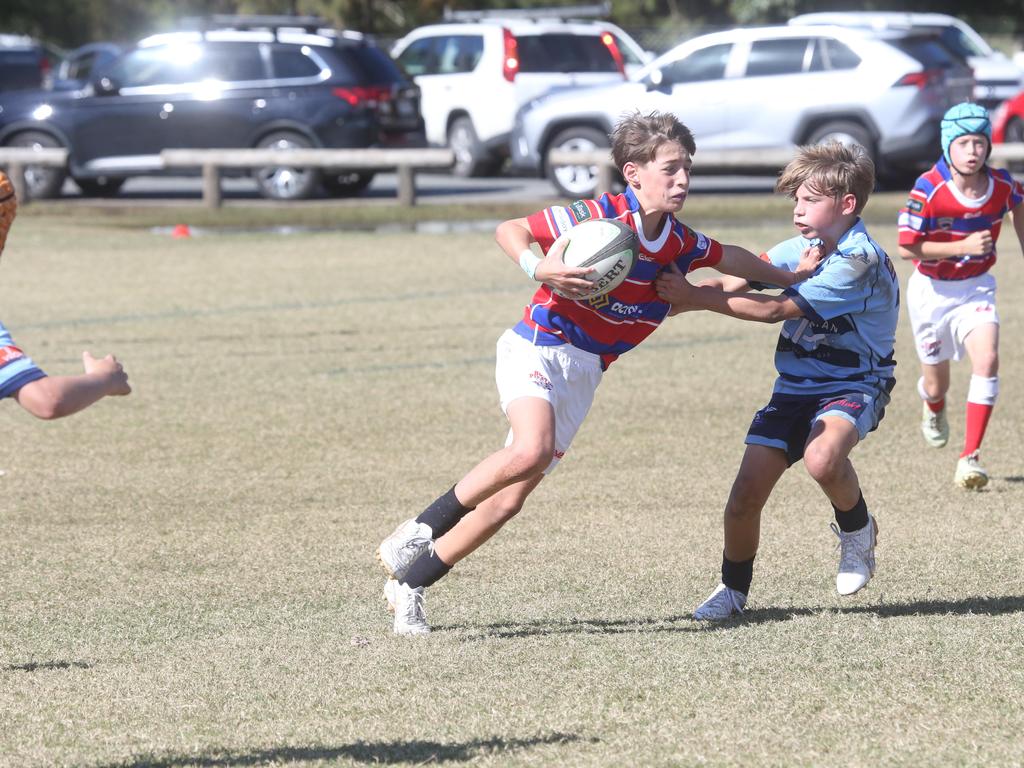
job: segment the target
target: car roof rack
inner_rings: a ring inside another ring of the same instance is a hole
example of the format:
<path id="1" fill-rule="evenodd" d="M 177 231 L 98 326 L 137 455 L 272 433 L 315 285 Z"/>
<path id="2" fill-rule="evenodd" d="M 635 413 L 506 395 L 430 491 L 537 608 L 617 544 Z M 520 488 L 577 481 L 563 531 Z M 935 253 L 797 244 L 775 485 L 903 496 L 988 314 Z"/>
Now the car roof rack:
<path id="1" fill-rule="evenodd" d="M 331 24 L 325 18 L 314 16 L 223 14 L 214 14 L 209 16 L 185 17 L 181 22 L 181 28 L 203 32 L 225 29 L 244 30 L 268 30 L 276 33 L 282 29 L 299 29 L 310 34 L 319 34 L 322 30 L 331 28 Z"/>
<path id="2" fill-rule="evenodd" d="M 443 13 L 443 21 L 463 21 L 467 22 L 494 19 L 517 19 L 526 20 L 557 19 L 608 18 L 611 13 L 611 0 L 606 0 L 600 3 L 585 5 L 572 5 L 553 7 L 492 9 L 474 10 L 456 10 L 445 7 Z"/>

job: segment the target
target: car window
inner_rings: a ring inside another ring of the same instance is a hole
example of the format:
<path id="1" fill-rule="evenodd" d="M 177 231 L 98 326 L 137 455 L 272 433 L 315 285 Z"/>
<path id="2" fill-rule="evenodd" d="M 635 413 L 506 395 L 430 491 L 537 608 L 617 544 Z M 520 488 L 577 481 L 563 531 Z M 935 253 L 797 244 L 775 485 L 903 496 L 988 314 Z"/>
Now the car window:
<path id="1" fill-rule="evenodd" d="M 271 60 L 274 76 L 278 79 L 309 78 L 318 76 L 321 71 L 320 65 L 311 59 L 302 49 L 295 46 L 274 46 L 271 51 Z"/>
<path id="2" fill-rule="evenodd" d="M 214 80 L 222 82 L 247 82 L 267 79 L 267 74 L 257 45 L 249 43 L 233 44 L 224 44 L 210 43 L 203 47 L 202 54 L 196 64 L 195 80 Z"/>
<path id="3" fill-rule="evenodd" d="M 806 38 L 785 38 L 781 39 L 757 40 L 752 43 L 747 64 L 746 75 L 752 77 L 800 73 L 804 71 L 810 40 Z"/>
<path id="4" fill-rule="evenodd" d="M 164 85 L 174 85 L 211 80 L 226 82 L 260 80 L 266 78 L 257 45 L 236 45 L 180 43 L 138 49 L 126 55 L 111 67 L 108 76 L 124 88 Z"/>
<path id="5" fill-rule="evenodd" d="M 611 52 L 598 35 L 577 35 L 562 33 L 547 33 L 539 35 L 524 35 L 516 37 L 520 62 L 519 71 L 525 73 L 616 72 L 620 69 Z"/>
<path id="6" fill-rule="evenodd" d="M 966 35 L 960 30 L 952 26 L 941 28 L 940 35 L 943 42 L 955 52 L 959 55 L 965 58 L 972 56 L 986 56 L 985 52 L 979 49 L 977 45 Z"/>
<path id="7" fill-rule="evenodd" d="M 926 69 L 947 68 L 954 66 L 955 60 L 949 50 L 935 36 L 909 36 L 904 38 L 893 40 L 892 44 L 897 48 L 920 62 Z"/>
<path id="8" fill-rule="evenodd" d="M 633 47 L 629 45 L 616 34 L 611 33 L 626 65 L 643 65 L 645 62 L 638 54 Z"/>
<path id="9" fill-rule="evenodd" d="M 714 80 L 724 78 L 725 70 L 732 47 L 732 43 L 709 46 L 695 51 L 688 56 L 670 63 L 662 69 L 663 83 L 670 85 L 680 83 Z"/>
<path id="10" fill-rule="evenodd" d="M 466 73 L 474 70 L 482 57 L 483 51 L 483 39 L 478 36 L 459 35 L 447 37 L 440 41 L 439 53 L 437 61 L 437 72 L 441 74 Z"/>
<path id="11" fill-rule="evenodd" d="M 438 66 L 437 38 L 421 38 L 410 43 L 397 57 L 397 61 L 410 76 L 415 76 L 427 74 L 436 74 Z"/>
<path id="12" fill-rule="evenodd" d="M 836 70 L 846 70 L 856 68 L 862 59 L 847 46 L 834 38 L 818 38 L 815 42 L 809 71 Z"/>
<path id="13" fill-rule="evenodd" d="M 370 83 L 381 85 L 407 82 L 406 78 L 399 66 L 391 58 L 385 51 L 373 45 L 353 45 L 351 46 L 340 46 L 333 49 L 335 56 L 344 62 L 355 82 L 366 84 Z"/>

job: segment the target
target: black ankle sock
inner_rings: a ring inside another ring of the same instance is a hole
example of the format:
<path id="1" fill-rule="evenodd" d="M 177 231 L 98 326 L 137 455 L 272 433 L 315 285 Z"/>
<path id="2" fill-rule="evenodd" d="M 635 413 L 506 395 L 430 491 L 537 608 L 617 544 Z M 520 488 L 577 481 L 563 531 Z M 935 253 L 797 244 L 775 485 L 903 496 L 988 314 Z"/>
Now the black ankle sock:
<path id="1" fill-rule="evenodd" d="M 455 494 L 453 487 L 427 507 L 415 520 L 419 523 L 425 523 L 431 528 L 434 540 L 439 538 L 450 530 L 469 512 L 474 508 L 466 508 L 461 504 Z"/>
<path id="2" fill-rule="evenodd" d="M 400 581 L 413 588 L 428 587 L 432 585 L 448 573 L 452 566 L 448 565 L 441 560 L 431 547 L 430 552 L 421 556 L 413 562 L 408 571 Z"/>
<path id="3" fill-rule="evenodd" d="M 847 511 L 841 511 L 833 505 L 835 513 L 835 519 L 841 531 L 846 532 L 853 532 L 864 528 L 868 523 L 868 512 L 862 493 L 857 503 L 853 508 Z"/>
<path id="4" fill-rule="evenodd" d="M 747 596 L 752 581 L 754 557 L 743 561 L 733 561 L 726 558 L 723 552 L 722 567 L 722 584 Z"/>

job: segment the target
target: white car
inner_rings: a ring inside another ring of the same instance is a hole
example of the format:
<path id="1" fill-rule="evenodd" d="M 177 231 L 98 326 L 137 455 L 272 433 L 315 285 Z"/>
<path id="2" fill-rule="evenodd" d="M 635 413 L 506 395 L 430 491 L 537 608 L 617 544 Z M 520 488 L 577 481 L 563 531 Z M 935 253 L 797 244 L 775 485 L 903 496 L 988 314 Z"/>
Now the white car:
<path id="1" fill-rule="evenodd" d="M 969 62 L 973 69 L 975 79 L 974 100 L 990 109 L 1017 94 L 1024 85 L 1024 74 L 1015 62 L 1001 52 L 993 50 L 973 28 L 959 19 L 941 13 L 920 13 L 854 11 L 850 12 L 820 12 L 799 15 L 789 20 L 790 25 L 822 24 L 860 27 L 878 30 L 932 31 L 939 34 L 944 44 Z"/>
<path id="2" fill-rule="evenodd" d="M 394 44 L 391 54 L 419 87 L 427 141 L 434 146 L 450 146 L 457 155 L 453 172 L 461 176 L 483 176 L 496 171 L 508 154 L 508 141 L 518 107 L 553 88 L 582 86 L 624 81 L 627 72 L 640 69 L 650 56 L 619 28 L 605 21 L 566 21 L 558 18 L 488 17 L 450 23 L 428 25 L 413 30 Z"/>
<path id="3" fill-rule="evenodd" d="M 560 193 L 571 198 L 589 197 L 596 189 L 596 166 L 548 163 L 550 150 L 590 150 L 610 147 L 609 133 L 623 113 L 635 110 L 673 112 L 693 131 L 698 149 L 694 162 L 700 169 L 723 167 L 779 168 L 778 157 L 791 154 L 795 146 L 834 140 L 864 146 L 875 161 L 879 176 L 903 183 L 931 164 L 939 154 L 939 122 L 947 107 L 970 98 L 974 82 L 968 65 L 942 45 L 936 35 L 816 25 L 738 28 L 692 38 L 661 56 L 625 83 L 549 92 L 524 107 L 518 114 L 510 143 L 513 169 L 548 176 Z"/>

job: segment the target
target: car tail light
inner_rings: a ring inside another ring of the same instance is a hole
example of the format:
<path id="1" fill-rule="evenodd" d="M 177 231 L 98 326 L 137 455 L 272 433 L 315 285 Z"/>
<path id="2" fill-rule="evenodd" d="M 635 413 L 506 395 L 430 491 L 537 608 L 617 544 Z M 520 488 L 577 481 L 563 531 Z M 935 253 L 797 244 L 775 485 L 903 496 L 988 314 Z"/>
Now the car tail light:
<path id="1" fill-rule="evenodd" d="M 351 106 L 356 107 L 363 105 L 375 107 L 378 103 L 388 101 L 391 96 L 390 86 L 348 86 L 346 87 L 334 87 L 331 92 L 337 97 L 347 101 Z"/>
<path id="2" fill-rule="evenodd" d="M 939 69 L 931 69 L 906 74 L 895 83 L 893 87 L 902 86 L 913 86 L 919 89 L 923 89 L 931 85 L 938 84 L 943 80 L 944 74 L 943 70 Z"/>
<path id="3" fill-rule="evenodd" d="M 512 33 L 507 29 L 503 29 L 504 50 L 503 67 L 503 76 L 508 82 L 513 82 L 519 70 L 520 64 L 518 54 L 518 44 L 516 39 Z"/>
<path id="4" fill-rule="evenodd" d="M 618 45 L 613 35 L 609 32 L 604 32 L 601 36 L 601 40 L 609 50 L 620 72 L 625 76 L 625 67 L 624 60 Z"/>

